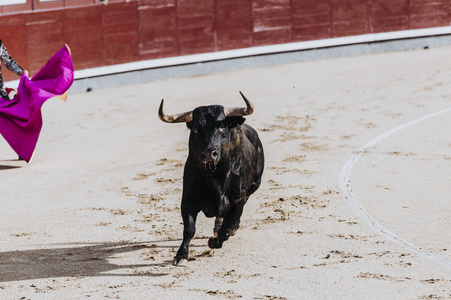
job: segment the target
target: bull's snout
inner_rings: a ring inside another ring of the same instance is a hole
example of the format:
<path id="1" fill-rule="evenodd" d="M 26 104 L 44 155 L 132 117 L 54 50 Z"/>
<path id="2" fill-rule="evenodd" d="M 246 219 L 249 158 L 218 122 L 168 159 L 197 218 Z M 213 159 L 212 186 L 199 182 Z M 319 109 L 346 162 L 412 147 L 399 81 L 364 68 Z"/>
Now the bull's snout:
<path id="1" fill-rule="evenodd" d="M 219 154 L 217 150 L 212 150 L 210 151 L 205 151 L 201 153 L 201 156 L 204 163 L 208 163 L 217 162 L 218 158 L 219 158 Z"/>

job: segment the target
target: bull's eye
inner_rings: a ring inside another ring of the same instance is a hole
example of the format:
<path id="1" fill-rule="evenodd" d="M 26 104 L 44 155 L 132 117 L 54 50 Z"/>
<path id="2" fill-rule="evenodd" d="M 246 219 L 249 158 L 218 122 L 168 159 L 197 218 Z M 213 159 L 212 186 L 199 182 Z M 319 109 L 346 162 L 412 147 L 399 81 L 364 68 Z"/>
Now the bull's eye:
<path id="1" fill-rule="evenodd" d="M 198 132 L 198 130 L 197 129 L 193 127 L 192 130 L 193 133 L 197 134 Z"/>

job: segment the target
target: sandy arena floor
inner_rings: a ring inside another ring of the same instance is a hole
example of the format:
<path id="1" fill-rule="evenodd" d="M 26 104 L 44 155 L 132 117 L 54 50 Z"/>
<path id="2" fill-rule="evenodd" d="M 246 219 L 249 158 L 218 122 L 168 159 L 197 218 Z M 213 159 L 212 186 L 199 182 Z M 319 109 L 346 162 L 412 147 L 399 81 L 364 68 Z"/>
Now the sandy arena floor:
<path id="1" fill-rule="evenodd" d="M 451 299 L 451 111 L 444 111 L 451 106 L 451 47 L 425 50 L 367 55 L 252 69 L 156 82 L 71 95 L 66 102 L 51 100 L 44 105 L 44 125 L 33 162 L 29 165 L 19 161 L 4 140 L 0 140 L 0 299 L 284 299 Z M 212 234 L 213 220 L 199 215 L 197 234 L 191 245 L 191 260 L 188 267 L 175 267 L 170 264 L 181 242 L 182 230 L 180 204 L 183 165 L 186 158 L 189 132 L 184 124 L 165 124 L 157 118 L 158 105 L 164 97 L 167 113 L 181 112 L 205 104 L 241 105 L 240 90 L 255 104 L 255 113 L 245 121 L 258 130 L 266 152 L 266 167 L 261 188 L 250 199 L 243 214 L 241 230 L 218 250 L 208 250 L 207 239 Z M 383 138 L 363 153 L 358 150 L 373 139 L 399 126 L 411 124 Z M 340 175 L 353 154 L 360 156 L 348 170 L 349 182 L 340 183 Z M 442 112 L 419 123 L 411 122 L 435 112 Z M 363 209 L 370 221 L 359 216 L 359 207 Z"/>

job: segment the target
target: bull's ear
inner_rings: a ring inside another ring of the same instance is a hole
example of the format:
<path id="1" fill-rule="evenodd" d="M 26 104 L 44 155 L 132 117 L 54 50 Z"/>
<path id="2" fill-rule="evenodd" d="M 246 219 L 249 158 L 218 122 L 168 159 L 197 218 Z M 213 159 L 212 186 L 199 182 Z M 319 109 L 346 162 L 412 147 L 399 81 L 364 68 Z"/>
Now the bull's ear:
<path id="1" fill-rule="evenodd" d="M 193 123 L 191 120 L 190 122 L 186 122 L 186 124 L 187 128 L 191 130 L 193 125 Z"/>
<path id="2" fill-rule="evenodd" d="M 245 118 L 239 116 L 237 117 L 228 117 L 226 118 L 227 122 L 229 128 L 232 128 L 241 125 L 245 122 Z"/>

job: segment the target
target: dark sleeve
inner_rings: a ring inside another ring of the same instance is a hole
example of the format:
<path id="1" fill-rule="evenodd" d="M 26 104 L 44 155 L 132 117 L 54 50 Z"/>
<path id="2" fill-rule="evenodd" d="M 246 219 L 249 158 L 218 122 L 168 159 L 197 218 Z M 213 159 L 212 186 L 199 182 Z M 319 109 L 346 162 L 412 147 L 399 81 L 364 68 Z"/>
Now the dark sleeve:
<path id="1" fill-rule="evenodd" d="M 1 60 L 5 65 L 8 69 L 20 76 L 23 72 L 23 70 L 17 63 L 9 54 L 6 48 L 0 39 L 0 58 Z"/>

